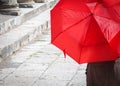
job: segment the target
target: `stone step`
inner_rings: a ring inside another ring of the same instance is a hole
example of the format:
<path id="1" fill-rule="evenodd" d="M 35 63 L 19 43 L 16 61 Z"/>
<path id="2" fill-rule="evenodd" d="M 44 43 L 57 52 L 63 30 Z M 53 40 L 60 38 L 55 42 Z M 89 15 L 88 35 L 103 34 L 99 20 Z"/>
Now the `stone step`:
<path id="1" fill-rule="evenodd" d="M 23 24 L 16 28 L 11 30 L 7 33 L 0 35 L 0 59 L 2 60 L 11 55 L 18 50 L 23 46 L 39 35 L 42 35 L 42 31 L 43 32 L 49 28 L 50 26 L 49 21 L 50 23 L 50 9 L 48 9 L 37 16 L 31 19 L 28 20 L 30 21 L 27 21 Z"/>
<path id="2" fill-rule="evenodd" d="M 35 4 L 34 8 L 20 8 L 21 14 L 20 16 L 16 16 L 4 15 L 0 14 L 0 35 L 5 33 L 11 30 L 12 29 L 13 29 L 19 26 L 26 21 L 38 15 L 46 10 L 50 8 L 55 4 L 57 0 L 48 0 L 48 2 L 42 3 L 35 3 L 34 6 Z"/>

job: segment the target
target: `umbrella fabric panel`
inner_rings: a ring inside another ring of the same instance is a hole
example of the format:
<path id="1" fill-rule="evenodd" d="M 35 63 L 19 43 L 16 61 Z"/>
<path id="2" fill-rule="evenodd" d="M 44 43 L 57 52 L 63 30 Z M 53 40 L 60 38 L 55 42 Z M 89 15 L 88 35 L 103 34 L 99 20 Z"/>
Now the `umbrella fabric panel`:
<path id="1" fill-rule="evenodd" d="M 81 21 L 83 18 L 88 16 L 89 14 L 90 16 L 90 11 L 87 6 L 83 5 L 85 4 L 80 4 L 80 2 L 78 6 L 74 7 L 74 5 L 70 6 L 72 5 L 68 6 L 70 5 L 65 6 L 67 5 L 64 6 L 65 2 L 64 0 L 64 4 L 62 4 L 62 0 L 59 4 L 58 2 L 58 7 L 56 4 L 56 7 L 51 10 L 51 19 L 55 18 L 54 19 L 54 20 L 51 21 L 51 23 L 52 31 L 51 29 L 52 35 L 52 42 L 56 37 L 56 36 L 63 32 L 64 30 L 71 26 L 79 21 Z M 84 12 L 79 12 L 79 11 L 83 11 Z M 72 4 L 74 4 L 73 2 Z M 56 29 L 57 28 L 59 29 Z"/>
<path id="2" fill-rule="evenodd" d="M 111 40 L 110 45 L 112 46 L 113 50 L 117 51 L 117 52 L 119 55 L 120 57 L 120 30 L 119 33 L 114 37 L 115 38 Z"/>
<path id="3" fill-rule="evenodd" d="M 120 3 L 120 0 L 102 0 L 109 6 L 110 6 Z"/>
<path id="4" fill-rule="evenodd" d="M 108 42 L 109 42 L 119 33 L 120 29 L 120 24 L 113 21 L 111 21 L 108 19 L 101 17 L 97 16 L 95 17 L 97 22 L 98 23 L 100 28 L 101 28 L 101 30 L 105 37 Z"/>
<path id="5" fill-rule="evenodd" d="M 115 21 L 120 23 L 120 3 L 117 4 L 113 6 L 108 8 L 111 15 L 113 19 L 114 21 L 115 19 Z"/>
<path id="6" fill-rule="evenodd" d="M 111 17 L 110 13 L 109 12 L 107 7 L 102 3 L 95 3 L 97 4 L 91 3 L 91 5 L 88 4 L 89 8 L 91 9 L 92 4 L 94 8 L 93 10 L 93 14 L 95 14 L 95 16 L 99 16 L 107 19 L 112 20 Z"/>
<path id="7" fill-rule="evenodd" d="M 120 46 L 119 48 L 120 45 L 120 41 L 119 43 L 120 39 L 120 23 L 115 21 L 114 20 L 111 16 L 107 7 L 102 4 L 97 4 L 94 10 L 95 18 L 101 28 L 101 30 L 103 33 L 105 37 L 109 43 L 112 49 L 120 55 Z M 103 15 L 101 15 L 102 13 L 103 10 Z M 120 12 L 119 9 L 118 11 Z"/>
<path id="8" fill-rule="evenodd" d="M 104 3 L 107 8 L 113 20 L 115 20 L 115 21 L 120 23 L 120 0 L 102 0 L 105 1 L 103 3 L 103 5 Z"/>
<path id="9" fill-rule="evenodd" d="M 61 12 L 60 11 L 61 11 L 60 9 L 57 9 L 56 10 L 52 12 L 51 10 L 51 19 L 53 19 L 54 18 L 54 20 L 51 21 L 51 27 L 52 29 L 51 29 L 51 41 L 53 41 L 55 39 L 57 35 L 59 35 L 64 30 L 62 29 L 62 16 L 61 16 Z M 60 13 L 59 12 L 60 12 Z M 59 14 L 58 14 L 59 13 Z M 56 29 L 57 28 L 57 29 Z"/>

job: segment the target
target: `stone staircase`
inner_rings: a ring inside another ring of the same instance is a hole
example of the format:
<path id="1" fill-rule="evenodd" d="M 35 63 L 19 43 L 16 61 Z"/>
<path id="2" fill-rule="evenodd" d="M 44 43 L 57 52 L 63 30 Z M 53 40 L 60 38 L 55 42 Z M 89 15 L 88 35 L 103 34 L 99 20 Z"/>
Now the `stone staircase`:
<path id="1" fill-rule="evenodd" d="M 0 14 L 0 61 L 1 61 L 8 57 L 14 53 L 18 50 L 23 46 L 30 42 L 31 41 L 39 35 L 42 35 L 43 32 L 50 27 L 50 14 L 49 16 L 51 7 L 55 6 L 56 0 L 49 0 L 48 2 L 42 3 L 35 3 L 35 7 L 33 8 L 21 8 L 19 9 L 23 12 L 22 13 L 20 16 L 16 16 L 4 15 Z"/>

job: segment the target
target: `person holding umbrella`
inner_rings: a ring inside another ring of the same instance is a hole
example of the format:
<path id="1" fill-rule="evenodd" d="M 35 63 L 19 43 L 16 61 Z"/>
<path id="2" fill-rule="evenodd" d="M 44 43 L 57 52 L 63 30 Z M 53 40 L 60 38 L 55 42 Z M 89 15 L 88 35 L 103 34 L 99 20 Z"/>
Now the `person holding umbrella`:
<path id="1" fill-rule="evenodd" d="M 51 11 L 51 43 L 58 47 L 59 48 L 66 54 L 68 55 L 72 58 L 78 63 L 80 64 L 84 63 L 88 63 L 87 70 L 87 86 L 119 86 L 114 75 L 114 63 L 117 58 L 120 54 L 119 52 L 118 54 L 118 49 L 116 50 L 113 45 L 113 44 L 117 42 L 113 41 L 119 36 L 117 36 L 120 32 L 120 24 L 111 19 L 111 17 L 109 13 L 105 7 L 102 3 L 101 0 L 97 1 L 96 0 L 91 0 L 92 2 L 93 3 L 88 3 L 84 1 L 86 0 L 60 0 L 60 1 Z M 118 46 L 120 45 L 119 43 Z"/>
<path id="2" fill-rule="evenodd" d="M 111 60 L 113 61 L 106 61 L 98 62 L 88 63 L 86 71 L 87 81 L 87 86 L 120 86 L 119 82 L 116 77 L 115 74 L 114 65 L 115 67 L 115 60 Z M 95 2 L 93 3 L 98 2 L 99 4 L 99 5 L 104 6 L 102 7 L 106 9 L 104 1 L 100 0 L 95 0 L 91 2 L 90 0 L 89 0 L 85 2 L 87 3 L 91 3 Z M 96 8 L 97 10 L 97 5 L 96 6 L 95 10 Z M 108 13 L 110 14 L 109 11 Z M 101 6 L 98 6 L 99 7 Z M 101 9 L 102 11 L 102 8 Z"/>

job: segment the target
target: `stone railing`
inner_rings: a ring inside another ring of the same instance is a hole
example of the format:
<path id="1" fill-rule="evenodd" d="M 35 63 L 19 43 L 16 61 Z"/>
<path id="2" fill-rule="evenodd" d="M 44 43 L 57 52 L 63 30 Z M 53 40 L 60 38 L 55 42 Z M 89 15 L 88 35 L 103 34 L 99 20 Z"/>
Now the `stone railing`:
<path id="1" fill-rule="evenodd" d="M 19 4 L 19 7 L 28 8 L 33 8 L 34 7 L 34 3 L 36 3 L 32 0 L 17 0 Z"/>
<path id="2" fill-rule="evenodd" d="M 33 0 L 38 3 L 47 2 L 47 0 Z"/>
<path id="3" fill-rule="evenodd" d="M 43 3 L 48 1 L 46 0 L 0 0 L 0 13 L 7 15 L 16 15 L 16 16 L 21 14 L 21 12 L 19 8 L 19 7 L 22 8 L 33 8 L 36 1 L 36 3 Z"/>
<path id="4" fill-rule="evenodd" d="M 19 3 L 18 5 L 17 0 L 0 0 L 0 4 L 1 2 L 0 7 L 0 13 L 4 14 L 13 15 L 20 15 L 21 13 L 19 7 Z"/>

